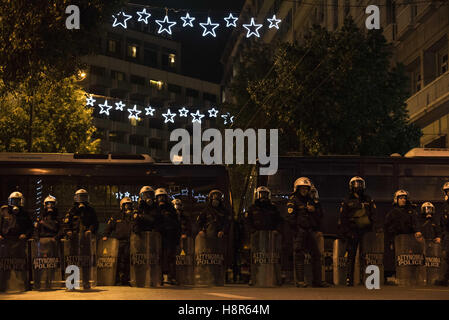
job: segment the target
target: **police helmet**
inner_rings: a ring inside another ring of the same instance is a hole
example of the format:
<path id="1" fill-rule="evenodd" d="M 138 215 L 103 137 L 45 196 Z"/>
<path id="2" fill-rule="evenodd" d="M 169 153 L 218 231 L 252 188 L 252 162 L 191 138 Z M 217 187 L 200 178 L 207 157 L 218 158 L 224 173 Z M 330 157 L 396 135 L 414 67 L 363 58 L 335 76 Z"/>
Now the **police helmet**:
<path id="1" fill-rule="evenodd" d="M 149 199 L 153 199 L 154 197 L 154 190 L 152 187 L 148 186 L 144 186 L 140 189 L 139 193 L 139 197 L 144 200 Z"/>
<path id="2" fill-rule="evenodd" d="M 393 203 L 397 205 L 398 203 L 398 198 L 402 196 L 404 196 L 408 199 L 407 200 L 409 199 L 409 194 L 406 190 L 400 189 L 401 190 L 397 190 L 394 195 Z"/>
<path id="3" fill-rule="evenodd" d="M 309 191 L 311 189 L 312 185 L 312 184 L 309 178 L 305 177 L 299 177 L 294 183 L 294 192 L 296 192 L 298 187 L 303 186 L 309 187 Z"/>
<path id="4" fill-rule="evenodd" d="M 366 184 L 364 179 L 359 176 L 355 176 L 351 178 L 349 182 L 349 188 L 352 192 L 353 191 L 357 189 L 364 190 L 366 189 Z"/>
<path id="5" fill-rule="evenodd" d="M 271 198 L 271 192 L 268 188 L 264 186 L 261 186 L 257 188 L 255 192 L 255 200 L 259 200 L 263 198 L 266 199 L 270 200 Z M 265 197 L 263 197 L 263 193 L 267 194 L 267 196 Z"/>
<path id="6" fill-rule="evenodd" d="M 123 197 L 125 198 L 121 199 L 120 204 L 120 210 L 123 210 L 125 204 L 132 204 L 132 201 L 130 197 Z"/>
<path id="7" fill-rule="evenodd" d="M 84 189 L 80 189 L 76 191 L 74 197 L 74 202 L 77 203 L 85 203 L 89 202 L 89 197 L 88 192 Z"/>
<path id="8" fill-rule="evenodd" d="M 217 189 L 214 189 L 209 192 L 208 197 L 211 201 L 213 197 L 213 195 L 217 194 L 219 196 L 219 200 L 222 200 L 224 196 L 222 192 L 223 191 L 221 191 Z"/>
<path id="9" fill-rule="evenodd" d="M 56 206 L 57 204 L 57 199 L 53 196 L 50 195 L 46 197 L 44 201 L 44 205 L 47 205 L 47 203 L 53 203 L 53 206 Z"/>
<path id="10" fill-rule="evenodd" d="M 426 215 L 428 214 L 433 215 L 435 211 L 435 209 L 434 205 L 430 202 L 426 202 L 422 204 L 421 209 L 421 213 Z"/>
<path id="11" fill-rule="evenodd" d="M 172 203 L 175 209 L 177 210 L 181 210 L 183 207 L 181 199 L 176 199 L 172 200 Z"/>
<path id="12" fill-rule="evenodd" d="M 16 191 L 16 192 L 11 193 L 9 197 L 8 198 L 8 205 L 11 206 L 24 207 L 25 205 L 25 199 L 21 192 Z"/>

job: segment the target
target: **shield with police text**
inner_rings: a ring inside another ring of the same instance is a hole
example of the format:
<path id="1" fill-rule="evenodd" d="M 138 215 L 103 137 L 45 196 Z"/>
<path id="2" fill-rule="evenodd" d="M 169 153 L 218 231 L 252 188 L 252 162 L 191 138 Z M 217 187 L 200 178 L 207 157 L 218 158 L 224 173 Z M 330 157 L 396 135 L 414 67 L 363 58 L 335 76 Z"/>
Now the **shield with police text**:
<path id="1" fill-rule="evenodd" d="M 396 278 L 399 286 L 409 286 L 424 285 L 426 277 L 425 259 L 424 256 L 425 245 L 424 241 L 417 241 L 413 234 L 404 234 L 395 236 L 395 250 L 396 272 Z"/>
<path id="2" fill-rule="evenodd" d="M 371 275 L 366 273 L 366 268 L 371 265 L 376 265 L 379 269 L 379 280 L 380 284 L 384 284 L 384 234 L 382 233 L 368 232 L 363 235 L 361 246 L 360 263 L 360 271 L 362 278 L 363 283 L 365 283 L 367 277 Z"/>
<path id="3" fill-rule="evenodd" d="M 135 234 L 137 233 L 132 233 L 130 239 L 130 284 L 134 287 L 156 287 L 161 285 L 162 276 L 160 258 L 161 260 L 161 236 L 159 232 L 151 232 L 148 231 Z"/>
<path id="4" fill-rule="evenodd" d="M 348 267 L 348 261 L 347 242 L 343 239 L 337 239 L 334 241 L 333 252 L 333 280 L 335 285 L 345 285 Z M 354 273 L 353 277 L 354 281 L 354 285 L 360 284 L 360 272 L 359 247 L 357 249 L 354 266 Z"/>
<path id="5" fill-rule="evenodd" d="M 22 292 L 27 290 L 29 278 L 28 275 L 28 261 L 27 257 L 28 253 L 28 245 L 26 240 L 14 240 L 4 239 L 0 241 L 0 292 Z"/>
<path id="6" fill-rule="evenodd" d="M 53 238 L 48 237 L 37 240 L 30 240 L 31 252 L 32 285 L 34 290 L 44 290 L 61 288 L 63 285 L 61 270 L 61 261 L 59 243 Z"/>
<path id="7" fill-rule="evenodd" d="M 281 256 L 281 235 L 272 231 L 256 231 L 251 236 L 251 276 L 252 284 L 257 287 L 272 287 L 281 285 L 281 266 L 280 262 Z"/>
<path id="8" fill-rule="evenodd" d="M 100 239 L 97 243 L 97 285 L 102 286 L 111 286 L 115 285 L 116 280 L 117 264 L 119 241 L 114 238 L 109 238 L 105 240 Z"/>
<path id="9" fill-rule="evenodd" d="M 324 278 L 326 282 L 332 284 L 333 282 L 333 245 L 335 238 L 336 237 L 329 238 L 325 237 L 324 242 L 324 253 L 323 257 L 324 273 Z"/>
<path id="10" fill-rule="evenodd" d="M 434 285 L 438 284 L 441 280 L 441 265 L 442 251 L 441 244 L 435 242 L 431 240 L 426 240 L 425 249 L 425 255 L 426 277 L 426 285 Z"/>
<path id="11" fill-rule="evenodd" d="M 225 281 L 224 252 L 224 240 L 219 238 L 197 235 L 195 242 L 195 265 L 194 269 L 195 275 L 195 285 L 206 286 L 223 286 Z"/>
<path id="12" fill-rule="evenodd" d="M 80 270 L 80 279 L 79 286 L 86 290 L 96 286 L 97 278 L 96 255 L 96 239 L 91 233 L 87 234 L 81 234 L 75 233 L 71 238 L 62 240 L 63 256 L 63 273 L 69 265 L 76 265 Z"/>
<path id="13" fill-rule="evenodd" d="M 194 285 L 194 257 L 195 253 L 194 248 L 194 240 L 189 237 L 180 239 L 180 244 L 177 248 L 176 259 L 176 278 L 179 285 Z"/>

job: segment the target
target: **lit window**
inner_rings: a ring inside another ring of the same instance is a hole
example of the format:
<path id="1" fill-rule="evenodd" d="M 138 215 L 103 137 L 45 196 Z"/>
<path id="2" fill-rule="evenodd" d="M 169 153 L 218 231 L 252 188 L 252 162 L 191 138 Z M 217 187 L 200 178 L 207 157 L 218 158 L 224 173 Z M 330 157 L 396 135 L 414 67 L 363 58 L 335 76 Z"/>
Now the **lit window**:
<path id="1" fill-rule="evenodd" d="M 174 65 L 175 63 L 175 54 L 170 54 L 169 57 L 169 61 L 171 65 Z"/>
<path id="2" fill-rule="evenodd" d="M 163 86 L 163 82 L 161 81 L 154 80 L 150 80 L 150 86 L 157 88 L 159 90 L 161 90 Z"/>
<path id="3" fill-rule="evenodd" d="M 109 40 L 108 43 L 108 51 L 112 53 L 115 53 L 116 51 L 116 41 L 112 40 Z"/>
<path id="4" fill-rule="evenodd" d="M 131 46 L 128 46 L 128 56 L 133 58 L 137 58 L 137 46 L 133 45 L 129 45 Z"/>

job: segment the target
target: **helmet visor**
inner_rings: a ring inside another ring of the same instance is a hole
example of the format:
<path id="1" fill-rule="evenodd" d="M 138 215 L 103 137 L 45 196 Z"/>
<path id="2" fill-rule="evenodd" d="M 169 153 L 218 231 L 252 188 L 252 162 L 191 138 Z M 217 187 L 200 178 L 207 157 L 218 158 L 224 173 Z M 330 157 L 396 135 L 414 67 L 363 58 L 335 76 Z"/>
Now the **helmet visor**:
<path id="1" fill-rule="evenodd" d="M 434 208 L 430 206 L 427 206 L 423 207 L 423 213 L 428 214 L 433 214 L 434 210 Z"/>
<path id="2" fill-rule="evenodd" d="M 75 202 L 77 203 L 88 202 L 89 198 L 88 194 L 84 193 L 79 193 L 81 194 L 75 194 L 74 199 Z"/>
<path id="3" fill-rule="evenodd" d="M 269 198 L 269 192 L 265 191 L 261 191 L 260 193 L 259 191 L 259 199 L 268 200 Z"/>
<path id="4" fill-rule="evenodd" d="M 148 191 L 141 193 L 141 199 L 144 200 L 150 199 L 154 199 L 154 192 Z"/>
<path id="5" fill-rule="evenodd" d="M 9 198 L 8 201 L 8 205 L 11 206 L 22 206 L 23 202 L 22 203 L 22 198 Z"/>

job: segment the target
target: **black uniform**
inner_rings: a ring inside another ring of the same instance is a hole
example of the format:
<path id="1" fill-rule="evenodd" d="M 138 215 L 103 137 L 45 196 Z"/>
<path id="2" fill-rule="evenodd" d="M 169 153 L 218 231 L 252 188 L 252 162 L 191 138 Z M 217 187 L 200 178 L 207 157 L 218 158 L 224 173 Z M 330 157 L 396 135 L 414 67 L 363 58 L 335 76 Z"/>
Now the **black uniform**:
<path id="1" fill-rule="evenodd" d="M 150 206 L 144 201 L 140 201 L 137 211 L 138 215 L 133 226 L 133 231 L 136 233 L 147 231 L 161 232 L 161 226 L 163 222 L 161 214 L 157 209 L 156 205 L 154 204 Z"/>
<path id="2" fill-rule="evenodd" d="M 279 232 L 281 231 L 282 218 L 278 209 L 275 205 L 268 201 L 267 202 L 261 201 L 258 198 L 253 205 L 252 204 L 245 214 L 245 224 L 250 234 L 257 231 L 275 230 Z"/>
<path id="3" fill-rule="evenodd" d="M 449 283 L 449 200 L 444 203 L 441 219 L 441 225 L 442 231 L 444 235 L 443 248 L 446 252 L 446 264 L 447 266 L 446 271 L 444 276 L 444 280 Z"/>
<path id="4" fill-rule="evenodd" d="M 170 280 L 174 280 L 176 277 L 176 272 L 175 268 L 176 264 L 176 247 L 178 246 L 180 238 L 181 227 L 178 221 L 178 217 L 176 211 L 170 202 L 165 204 L 157 207 L 158 214 L 162 217 L 162 224 L 160 229 L 162 238 L 162 273 L 167 274 Z"/>
<path id="5" fill-rule="evenodd" d="M 432 241 L 437 238 L 442 238 L 442 231 L 440 223 L 436 221 L 432 218 L 428 218 L 422 217 L 418 220 L 420 220 L 420 229 L 419 229 L 423 236 L 426 241 Z"/>
<path id="6" fill-rule="evenodd" d="M 90 206 L 86 204 L 84 207 L 80 208 L 76 205 L 70 209 L 65 218 L 63 222 L 63 227 L 66 234 L 69 231 L 83 235 L 85 231 L 90 231 L 94 234 L 96 234 L 99 225 L 95 209 Z"/>
<path id="7" fill-rule="evenodd" d="M 405 205 L 407 206 L 401 207 L 395 205 L 393 209 L 387 213 L 385 220 L 385 227 L 386 233 L 392 236 L 403 234 L 414 234 L 418 232 L 421 232 L 421 228 L 418 214 L 410 204 Z"/>
<path id="8" fill-rule="evenodd" d="M 321 230 L 321 222 L 323 214 L 320 203 L 317 201 L 312 199 L 309 195 L 303 196 L 298 192 L 292 194 L 289 198 L 287 205 L 288 212 L 287 217 L 289 223 L 294 233 L 293 243 L 294 253 L 294 269 L 296 277 L 296 282 L 304 282 L 304 261 L 306 252 L 310 252 L 312 258 L 313 278 L 313 284 L 317 285 L 321 284 L 321 254 L 315 233 Z M 314 210 L 309 210 L 307 206 L 313 206 Z"/>
<path id="9" fill-rule="evenodd" d="M 60 223 L 57 209 L 53 209 L 55 210 L 51 213 L 46 210 L 44 210 L 42 218 L 35 219 L 34 228 L 35 226 L 34 233 L 34 238 L 38 240 L 38 239 L 47 237 L 54 238 L 57 240 L 62 236 L 60 232 Z"/>
<path id="10" fill-rule="evenodd" d="M 178 225 L 179 223 L 181 235 L 185 235 L 188 237 L 193 237 L 192 223 L 191 222 L 190 217 L 185 214 L 184 210 L 176 210 Z"/>
<path id="11" fill-rule="evenodd" d="M 115 216 L 110 218 L 103 234 L 104 237 L 113 237 L 119 241 L 118 256 L 118 261 L 116 277 L 116 282 L 123 285 L 127 285 L 129 283 L 130 271 L 130 236 L 132 229 L 133 225 L 132 216 L 123 212 L 121 212 Z"/>
<path id="12" fill-rule="evenodd" d="M 0 234 L 4 239 L 18 240 L 21 234 L 25 234 L 28 239 L 32 235 L 33 229 L 32 221 L 29 214 L 24 208 L 20 208 L 19 213 L 13 213 L 11 206 L 2 206 L 0 209 Z"/>
<path id="13" fill-rule="evenodd" d="M 209 201 L 206 206 L 197 218 L 197 223 L 199 227 L 199 230 L 205 232 L 206 237 L 217 237 L 218 232 L 222 231 L 225 235 L 228 233 L 230 226 L 230 217 L 222 202 L 217 208 L 213 207 Z"/>
<path id="14" fill-rule="evenodd" d="M 373 200 L 367 195 L 363 194 L 358 197 L 353 193 L 351 192 L 341 204 L 339 221 L 338 224 L 338 232 L 340 237 L 346 240 L 347 244 L 348 260 L 347 278 L 348 284 L 352 285 L 354 280 L 353 278 L 355 259 L 357 248 L 364 234 L 373 230 L 380 233 L 382 230 L 377 217 L 376 206 Z"/>

